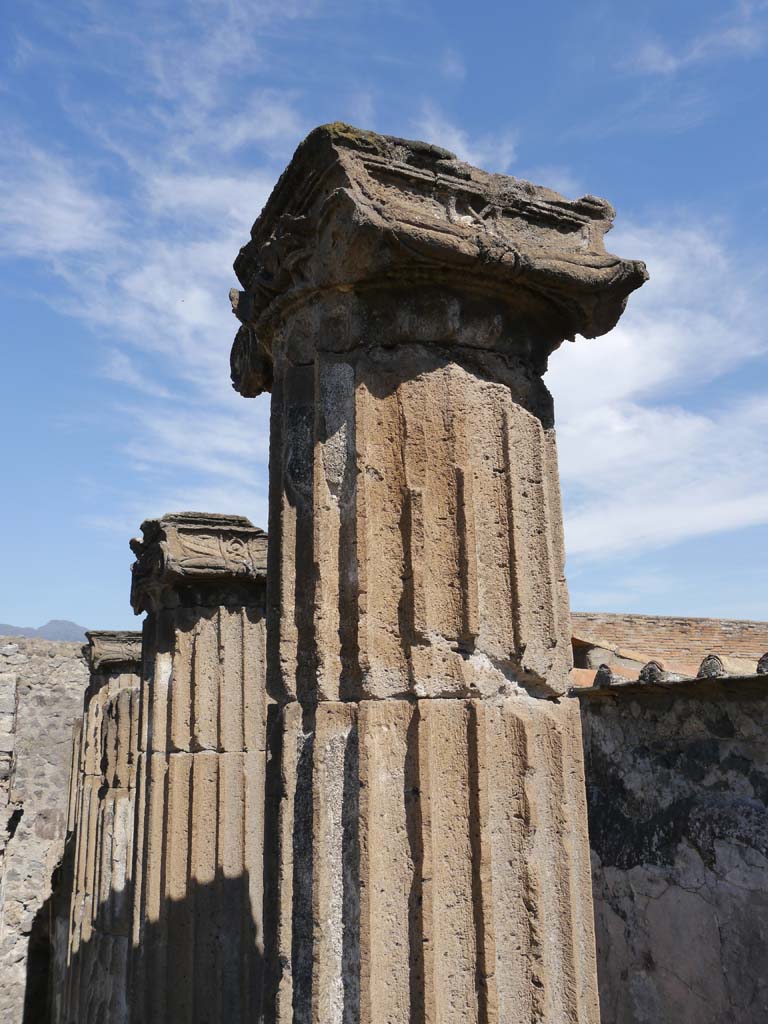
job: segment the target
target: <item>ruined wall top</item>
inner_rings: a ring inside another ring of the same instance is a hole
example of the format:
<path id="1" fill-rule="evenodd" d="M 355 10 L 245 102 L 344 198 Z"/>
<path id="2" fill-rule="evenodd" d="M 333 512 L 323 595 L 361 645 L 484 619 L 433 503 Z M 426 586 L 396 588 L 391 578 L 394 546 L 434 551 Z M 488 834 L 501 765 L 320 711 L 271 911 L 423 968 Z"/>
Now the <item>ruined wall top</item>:
<path id="1" fill-rule="evenodd" d="M 132 567 L 131 603 L 135 613 L 182 604 L 227 604 L 231 600 L 239 600 L 245 591 L 264 589 L 266 578 L 267 534 L 244 517 L 184 511 L 145 521 L 141 527 L 143 538 L 133 539 L 129 544 L 137 559 Z"/>
<path id="2" fill-rule="evenodd" d="M 417 284 L 421 288 L 437 285 L 465 296 L 475 296 L 498 310 L 499 329 L 477 342 L 478 347 L 508 347 L 509 321 L 528 323 L 528 339 L 545 357 L 566 338 L 599 336 L 615 326 L 630 293 L 648 279 L 644 264 L 607 254 L 602 238 L 612 225 L 614 210 L 607 201 L 588 195 L 573 202 L 551 190 L 512 177 L 487 173 L 460 161 L 453 153 L 426 143 L 378 135 L 338 123 L 317 128 L 301 143 L 235 261 L 235 271 L 245 291 L 231 293 L 234 312 L 242 323 L 231 356 L 234 388 L 249 396 L 271 389 L 272 333 L 288 311 L 321 294 L 377 291 Z"/>
<path id="3" fill-rule="evenodd" d="M 87 643 L 83 648 L 83 652 L 93 673 L 102 669 L 127 663 L 141 662 L 142 654 L 142 636 L 140 632 L 132 631 L 86 631 Z"/>

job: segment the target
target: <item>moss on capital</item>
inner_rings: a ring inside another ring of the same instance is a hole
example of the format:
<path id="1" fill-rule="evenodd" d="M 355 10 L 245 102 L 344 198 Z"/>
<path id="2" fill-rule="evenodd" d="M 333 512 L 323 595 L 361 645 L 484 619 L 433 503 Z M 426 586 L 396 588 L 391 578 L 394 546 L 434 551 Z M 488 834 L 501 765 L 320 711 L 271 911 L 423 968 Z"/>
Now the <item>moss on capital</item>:
<path id="1" fill-rule="evenodd" d="M 444 160 L 456 161 L 457 157 L 451 151 L 427 142 L 380 134 L 369 130 L 364 130 L 340 121 L 322 125 L 312 131 L 305 141 L 318 138 L 326 138 L 333 143 L 367 152 L 374 152 L 382 156 L 391 158 L 398 153 L 429 159 L 433 161 Z"/>
<path id="2" fill-rule="evenodd" d="M 347 142 L 356 145 L 363 143 L 368 143 L 377 147 L 384 146 L 384 137 L 370 130 L 359 129 L 345 122 L 335 121 L 318 127 L 317 131 L 326 133 L 335 140 Z"/>

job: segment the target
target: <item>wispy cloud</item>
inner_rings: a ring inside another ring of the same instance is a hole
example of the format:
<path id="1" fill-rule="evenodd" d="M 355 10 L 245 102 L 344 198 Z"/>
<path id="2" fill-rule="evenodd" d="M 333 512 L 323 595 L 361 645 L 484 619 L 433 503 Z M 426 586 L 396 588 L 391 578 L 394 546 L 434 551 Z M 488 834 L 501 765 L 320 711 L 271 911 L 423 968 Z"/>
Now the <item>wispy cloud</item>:
<path id="1" fill-rule="evenodd" d="M 135 361 L 125 352 L 118 349 L 114 349 L 107 353 L 101 368 L 102 376 L 121 384 L 139 393 L 163 399 L 171 399 L 171 393 L 165 386 L 151 378 L 146 372 L 142 372 L 137 366 Z"/>
<path id="2" fill-rule="evenodd" d="M 267 402 L 245 402 L 233 393 L 228 380 L 228 353 L 236 325 L 228 308 L 227 291 L 235 283 L 231 263 L 275 182 L 281 164 L 306 129 L 295 92 L 261 87 L 251 73 L 264 61 L 259 34 L 267 27 L 314 15 L 315 2 L 260 2 L 247 8 L 228 0 L 188 0 L 165 7 L 140 0 L 152 17 L 139 19 L 101 0 L 73 4 L 70 18 L 51 18 L 48 6 L 32 0 L 42 27 L 40 43 L 17 42 L 16 71 L 39 65 L 56 85 L 62 109 L 91 144 L 81 148 L 78 162 L 54 149 L 48 140 L 33 143 L 19 128 L 3 147 L 0 163 L 0 256 L 33 258 L 44 266 L 57 284 L 46 291 L 45 300 L 92 328 L 94 340 L 108 338 L 108 347 L 92 361 L 95 370 L 137 398 L 109 411 L 112 428 L 118 427 L 126 485 L 120 501 L 135 514 L 134 502 L 156 512 L 206 502 L 198 507 L 239 510 L 255 515 L 265 513 Z M 86 97 L 70 86 L 70 69 L 76 63 L 102 79 L 108 100 L 92 89 Z M 117 508 L 108 522 L 124 522 Z"/>
<path id="3" fill-rule="evenodd" d="M 243 486 L 230 482 L 217 485 L 216 481 L 198 481 L 187 470 L 182 481 L 165 482 L 158 476 L 154 486 L 145 490 L 139 498 L 114 490 L 109 495 L 112 501 L 106 500 L 107 490 L 101 485 L 98 490 L 100 505 L 96 504 L 96 510 L 81 517 L 80 522 L 89 528 L 114 534 L 122 543 L 139 532 L 139 525 L 146 519 L 159 517 L 169 512 L 192 511 L 212 511 L 247 515 L 255 525 L 266 527 L 268 516 L 266 493 L 262 483 Z"/>
<path id="4" fill-rule="evenodd" d="M 516 158 L 516 135 L 514 131 L 506 127 L 491 135 L 472 136 L 464 129 L 453 122 L 431 101 L 424 101 L 418 117 L 414 119 L 414 131 L 427 140 L 443 146 L 455 153 L 461 159 L 494 172 L 507 172 Z"/>
<path id="5" fill-rule="evenodd" d="M 648 39 L 640 47 L 628 63 L 629 69 L 643 73 L 669 75 L 693 66 L 716 60 L 754 57 L 763 51 L 768 43 L 768 4 L 751 0 L 741 0 L 735 7 L 720 17 L 706 30 L 695 35 L 678 48 L 667 45 L 664 41 L 657 38 Z"/>
<path id="6" fill-rule="evenodd" d="M 142 396 L 141 404 L 122 406 L 113 421 L 121 423 L 124 456 L 137 475 L 148 506 L 156 507 L 163 495 L 168 502 L 188 489 L 171 481 L 185 476 L 199 483 L 192 493 L 202 495 L 206 487 L 200 481 L 217 481 L 214 492 L 231 510 L 235 496 L 250 495 L 246 512 L 263 503 L 255 498 L 265 487 L 267 411 L 263 403 L 247 403 L 233 394 L 227 378 L 228 352 L 236 326 L 228 309 L 227 291 L 234 282 L 230 264 L 269 191 L 267 171 L 259 171 L 241 183 L 234 178 L 164 172 L 138 178 L 133 206 L 124 208 L 78 179 L 65 163 L 30 148 L 17 157 L 0 204 L 0 252 L 41 260 L 65 288 L 48 296 L 49 301 L 110 339 L 110 349 L 95 364 L 105 377 Z M 234 496 L 225 501 L 228 486 Z"/>
<path id="7" fill-rule="evenodd" d="M 148 175 L 144 181 L 149 208 L 156 215 L 177 219 L 184 216 L 205 220 L 207 226 L 214 222 L 220 227 L 228 222 L 241 225 L 245 209 L 248 216 L 255 216 L 266 200 L 274 184 L 274 179 L 271 173 L 259 170 L 241 175 L 218 176 L 214 174 L 161 172 Z"/>
<path id="8" fill-rule="evenodd" d="M 0 174 L 3 184 L 0 194 L 0 251 L 24 257 L 54 258 L 104 252 L 109 246 L 111 237 L 121 228 L 122 215 L 118 205 L 108 197 L 95 191 L 85 174 L 60 155 L 48 152 L 27 142 L 23 137 L 6 135 L 0 142 Z"/>
<path id="9" fill-rule="evenodd" d="M 626 99 L 608 103 L 599 110 L 576 122 L 564 132 L 564 139 L 601 139 L 624 135 L 642 136 L 676 135 L 687 131 L 705 122 L 714 112 L 716 105 L 711 93 L 697 85 L 680 87 L 669 90 L 667 80 L 643 81 L 641 89 Z"/>
<path id="10" fill-rule="evenodd" d="M 62 86 L 62 103 L 91 142 L 94 159 L 74 162 L 50 146 L 14 136 L 0 161 L 0 253 L 39 260 L 63 287 L 48 299 L 93 328 L 103 347 L 93 365 L 128 392 L 119 410 L 120 451 L 130 474 L 125 488 L 102 523 L 121 526 L 173 508 L 196 507 L 246 512 L 265 523 L 267 401 L 245 402 L 232 393 L 227 378 L 228 353 L 235 326 L 225 298 L 234 281 L 230 264 L 305 125 L 300 95 L 258 85 L 247 69 L 265 59 L 257 27 L 314 14 L 316 4 L 264 3 L 252 8 L 222 0 L 185 0 L 182 16 L 150 18 L 151 32 L 140 40 L 129 16 L 102 0 L 81 3 L 81 21 L 55 27 L 81 61 L 98 60 L 100 74 L 120 77 L 119 102 L 110 97 L 108 119 L 94 94 L 86 102 Z M 634 296 L 621 326 L 606 339 L 575 344 L 554 355 L 549 381 L 555 393 L 570 556 L 583 561 L 656 548 L 684 538 L 768 520 L 768 461 L 763 440 L 768 422 L 765 396 L 758 393 L 727 399 L 718 394 L 717 383 L 736 367 L 766 350 L 766 285 L 728 249 L 723 225 L 702 225 L 692 220 L 628 227 L 610 236 L 613 250 L 648 260 L 653 280 Z M 414 133 L 453 150 L 472 163 L 496 171 L 518 170 L 516 132 L 508 125 L 480 135 L 467 131 L 434 103 L 424 102 L 412 124 Z M 518 173 L 574 196 L 583 190 L 567 167 L 528 165 Z M 29 46 L 18 51 L 24 67 L 36 61 L 55 71 L 56 48 Z M 460 80 L 460 57 L 446 50 L 442 74 Z M 684 54 L 715 54 L 714 45 L 694 40 Z M 617 114 L 615 130 L 627 130 L 633 119 Z M 361 94 L 361 109 L 373 109 L 373 96 Z M 748 4 L 750 25 L 763 8 Z"/>

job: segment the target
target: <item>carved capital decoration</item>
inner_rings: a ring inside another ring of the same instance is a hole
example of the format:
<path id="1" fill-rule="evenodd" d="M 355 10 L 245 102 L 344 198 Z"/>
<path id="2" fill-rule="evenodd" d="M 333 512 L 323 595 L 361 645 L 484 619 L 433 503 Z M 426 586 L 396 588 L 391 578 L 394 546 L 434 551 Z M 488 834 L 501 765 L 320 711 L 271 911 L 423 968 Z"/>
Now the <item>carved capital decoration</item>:
<path id="1" fill-rule="evenodd" d="M 117 665 L 133 664 L 140 663 L 142 658 L 142 633 L 133 631 L 87 631 L 86 635 L 88 642 L 83 648 L 83 652 L 89 663 L 92 672 L 97 672 L 104 668 L 108 669 Z"/>
<path id="2" fill-rule="evenodd" d="M 267 534 L 244 517 L 186 512 L 166 515 L 159 519 L 146 520 L 141 526 L 143 537 L 129 542 L 136 559 L 132 567 L 131 605 L 136 613 L 179 604 L 226 604 L 241 597 L 250 589 L 264 589 L 266 578 L 266 556 Z"/>
<path id="3" fill-rule="evenodd" d="M 648 278 L 644 263 L 607 254 L 602 238 L 612 225 L 614 210 L 606 201 L 588 195 L 572 201 L 551 190 L 512 177 L 484 172 L 458 160 L 454 154 L 430 144 L 379 135 L 338 123 L 317 128 L 299 146 L 235 261 L 235 270 L 244 290 L 230 293 L 234 312 L 242 324 L 231 353 L 234 388 L 249 397 L 271 389 L 274 336 L 307 301 L 324 298 L 333 335 L 350 299 L 359 304 L 352 314 L 375 332 L 378 322 L 402 307 L 401 297 L 416 287 L 420 295 L 462 304 L 460 311 L 442 310 L 441 336 L 430 339 L 442 345 L 467 343 L 453 323 L 466 323 L 473 300 L 482 299 L 483 310 L 496 309 L 495 327 L 484 324 L 469 345 L 503 352 L 532 350 L 539 367 L 563 340 L 604 334 L 617 323 L 629 294 Z M 412 323 L 425 318 L 418 310 L 407 319 Z"/>

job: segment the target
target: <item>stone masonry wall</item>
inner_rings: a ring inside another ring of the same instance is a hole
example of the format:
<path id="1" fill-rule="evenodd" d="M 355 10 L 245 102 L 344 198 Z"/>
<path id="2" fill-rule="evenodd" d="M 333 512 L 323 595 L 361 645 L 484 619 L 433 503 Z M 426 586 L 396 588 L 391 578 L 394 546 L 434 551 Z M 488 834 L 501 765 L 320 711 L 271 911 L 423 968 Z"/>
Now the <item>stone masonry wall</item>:
<path id="1" fill-rule="evenodd" d="M 573 637 L 599 640 L 646 655 L 649 660 L 653 658 L 688 663 L 697 666 L 706 655 L 713 653 L 730 657 L 757 660 L 768 650 L 768 622 L 740 620 L 578 612 L 571 615 Z"/>
<path id="2" fill-rule="evenodd" d="M 699 681 L 668 694 L 655 687 L 612 696 L 596 694 L 581 696 L 589 817 L 602 1024 L 757 1024 L 768 1020 L 768 977 L 764 965 L 768 934 L 768 749 L 764 743 L 768 719 L 768 686 L 765 681 L 730 680 L 724 683 Z"/>
<path id="3" fill-rule="evenodd" d="M 49 949 L 48 938 L 49 910 L 46 903 L 51 894 L 51 877 L 62 855 L 65 837 L 73 723 L 80 718 L 88 674 L 79 644 L 16 638 L 0 638 L 0 1021 L 4 1024 L 28 1024 L 44 1020 Z"/>
<path id="4" fill-rule="evenodd" d="M 0 650 L 0 737 L 0 923 L 3 919 L 2 910 L 4 903 L 4 878 L 5 856 L 9 839 L 17 826 L 18 810 L 10 800 L 10 787 L 16 728 L 16 701 L 17 677 L 8 661 L 18 654 L 18 648 L 4 643 Z"/>

